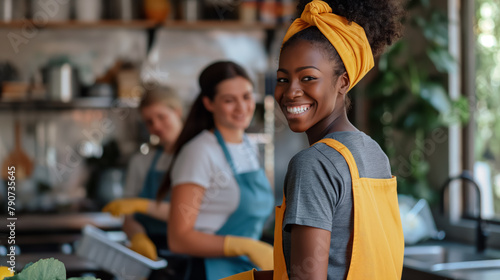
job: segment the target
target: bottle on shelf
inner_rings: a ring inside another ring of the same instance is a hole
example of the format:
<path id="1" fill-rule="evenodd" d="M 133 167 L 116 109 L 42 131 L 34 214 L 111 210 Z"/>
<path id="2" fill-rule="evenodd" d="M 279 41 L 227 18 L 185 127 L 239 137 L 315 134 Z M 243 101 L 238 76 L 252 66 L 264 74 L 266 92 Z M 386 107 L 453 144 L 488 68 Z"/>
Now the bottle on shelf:
<path id="1" fill-rule="evenodd" d="M 200 7 L 198 0 L 182 0 L 182 7 L 181 5 L 182 14 L 181 19 L 188 22 L 194 22 L 198 20 L 200 16 L 200 11 L 199 7 Z"/>
<path id="2" fill-rule="evenodd" d="M 75 12 L 75 16 L 76 20 L 84 22 L 96 22 L 102 19 L 103 4 L 101 0 L 75 0 L 75 7 L 74 5 Z"/>
<path id="3" fill-rule="evenodd" d="M 254 0 L 244 0 L 240 2 L 239 11 L 239 19 L 242 23 L 249 24 L 255 23 L 257 19 L 258 11 L 258 1 Z"/>

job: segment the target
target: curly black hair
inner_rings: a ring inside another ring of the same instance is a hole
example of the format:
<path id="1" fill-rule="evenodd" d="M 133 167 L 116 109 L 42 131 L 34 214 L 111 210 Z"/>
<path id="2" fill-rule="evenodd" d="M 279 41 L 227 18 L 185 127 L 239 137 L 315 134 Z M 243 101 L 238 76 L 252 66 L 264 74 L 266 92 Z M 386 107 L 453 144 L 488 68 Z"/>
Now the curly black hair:
<path id="1" fill-rule="evenodd" d="M 402 0 L 324 0 L 332 9 L 333 13 L 344 17 L 350 22 L 354 22 L 364 28 L 367 38 L 369 42 L 374 56 L 381 54 L 385 48 L 393 43 L 402 36 L 402 32 L 403 26 L 401 21 L 405 14 L 403 6 Z M 307 41 L 318 47 L 322 50 L 327 58 L 335 64 L 334 74 L 335 78 L 346 72 L 344 64 L 338 53 L 326 37 L 321 33 L 317 27 L 313 26 L 301 31 L 295 34 L 284 43 L 281 50 L 282 51 L 289 46 L 301 40 Z M 300 0 L 297 6 L 298 18 L 301 15 L 305 7 L 312 0 Z M 347 96 L 345 99 L 345 106 L 348 110 L 351 104 L 350 100 Z"/>
<path id="2" fill-rule="evenodd" d="M 384 51 L 385 47 L 390 45 L 402 36 L 402 25 L 401 20 L 405 13 L 403 6 L 403 0 L 324 0 L 332 9 L 333 13 L 344 17 L 350 22 L 355 22 L 364 28 L 374 56 L 381 54 Z M 300 15 L 310 0 L 300 0 L 297 6 L 298 18 Z"/>

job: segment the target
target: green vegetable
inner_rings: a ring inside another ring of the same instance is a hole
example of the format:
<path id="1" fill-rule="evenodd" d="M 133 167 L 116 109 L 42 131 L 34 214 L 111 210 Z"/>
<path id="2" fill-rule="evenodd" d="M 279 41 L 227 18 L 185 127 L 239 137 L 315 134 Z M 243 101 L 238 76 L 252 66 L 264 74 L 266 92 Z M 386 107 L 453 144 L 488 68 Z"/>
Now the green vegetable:
<path id="1" fill-rule="evenodd" d="M 64 264 L 60 261 L 51 257 L 50 259 L 42 259 L 34 263 L 30 263 L 25 266 L 21 272 L 11 277 L 4 278 L 7 280 L 66 280 L 66 270 Z M 100 280 L 93 277 L 85 277 L 81 278 L 71 278 L 67 280 Z"/>

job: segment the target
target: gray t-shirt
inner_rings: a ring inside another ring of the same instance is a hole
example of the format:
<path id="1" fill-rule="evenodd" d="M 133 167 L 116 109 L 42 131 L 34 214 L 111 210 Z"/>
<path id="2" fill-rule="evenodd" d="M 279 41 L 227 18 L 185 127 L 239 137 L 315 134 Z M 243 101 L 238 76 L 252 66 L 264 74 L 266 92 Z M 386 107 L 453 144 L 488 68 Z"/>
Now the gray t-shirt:
<path id="1" fill-rule="evenodd" d="M 286 208 L 283 224 L 283 249 L 288 272 L 293 271 L 298 275 L 303 271 L 311 270 L 311 265 L 314 260 L 306 261 L 302 267 L 290 268 L 291 237 L 290 230 L 292 225 L 301 225 L 324 229 L 330 231 L 331 235 L 328 268 L 328 280 L 339 279 L 346 279 L 350 262 L 352 247 L 353 217 L 353 207 L 352 188 L 350 172 L 346 161 L 340 153 L 323 143 L 319 143 L 300 152 L 291 159 L 285 180 Z M 347 147 L 353 155 L 361 177 L 374 178 L 391 178 L 390 164 L 387 157 L 378 144 L 363 132 L 345 131 L 328 134 L 325 138 L 333 138 Z"/>

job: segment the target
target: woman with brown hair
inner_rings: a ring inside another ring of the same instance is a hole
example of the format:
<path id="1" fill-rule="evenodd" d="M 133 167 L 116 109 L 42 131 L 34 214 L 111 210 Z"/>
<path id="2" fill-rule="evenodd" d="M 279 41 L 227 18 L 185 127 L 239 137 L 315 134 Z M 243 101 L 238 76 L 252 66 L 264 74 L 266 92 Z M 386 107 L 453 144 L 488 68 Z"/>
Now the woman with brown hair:
<path id="1" fill-rule="evenodd" d="M 174 147 L 174 161 L 159 191 L 157 199 L 161 200 L 167 193 L 171 191 L 171 200 L 168 233 L 168 245 L 172 252 L 191 256 L 195 258 L 194 265 L 190 272 L 190 279 L 202 279 L 215 280 L 256 267 L 267 269 L 272 268 L 272 246 L 259 240 L 261 236 L 264 224 L 272 210 L 274 199 L 270 185 L 259 163 L 256 147 L 251 143 L 245 133 L 245 129 L 250 125 L 255 109 L 253 86 L 245 70 L 239 65 L 229 61 L 220 61 L 207 66 L 200 75 L 199 82 L 201 91 L 194 103 L 188 116 L 183 129 Z"/>

